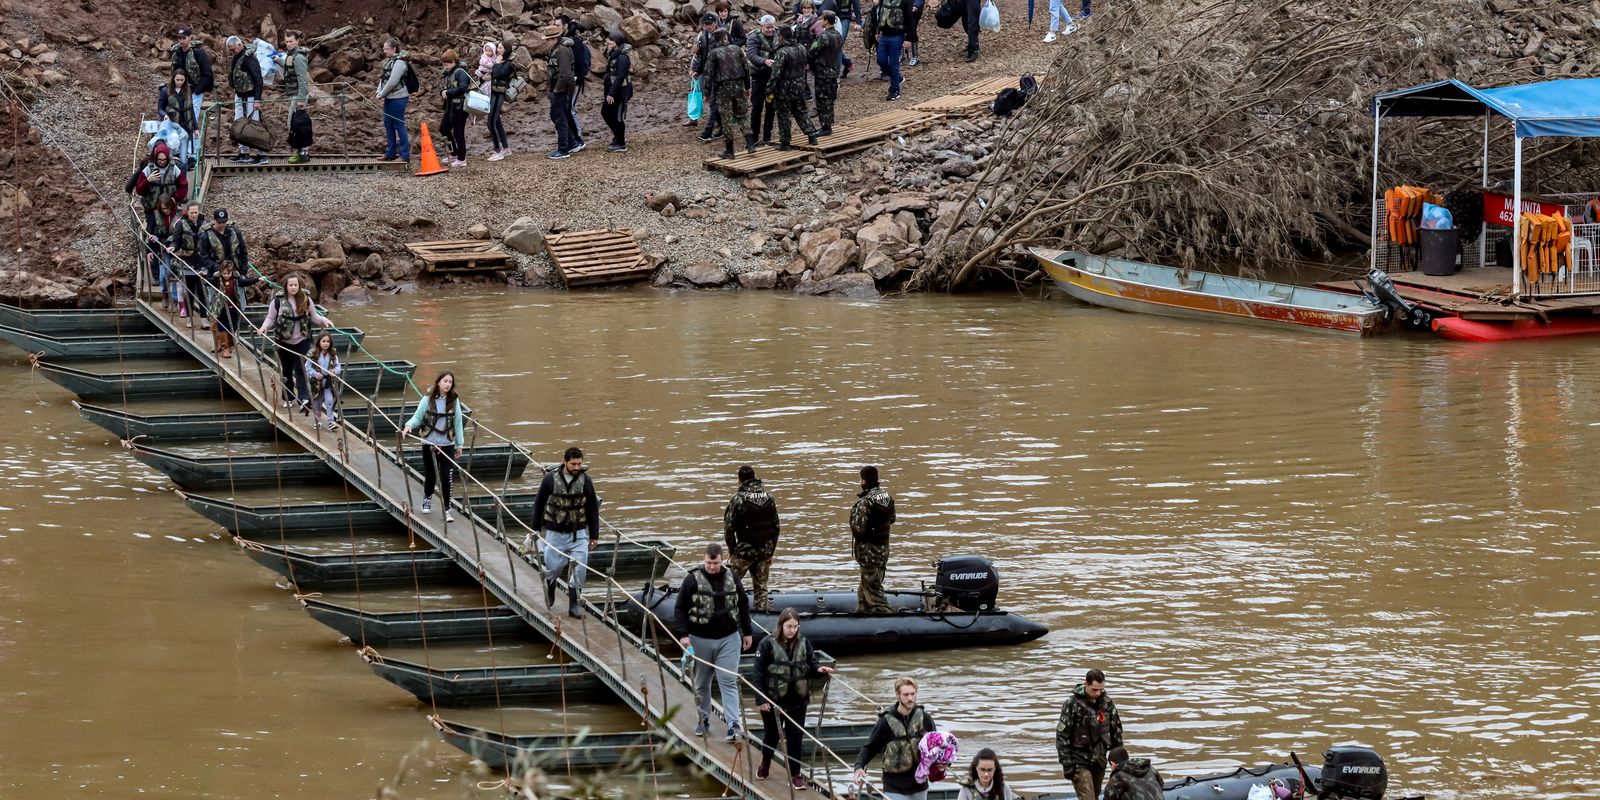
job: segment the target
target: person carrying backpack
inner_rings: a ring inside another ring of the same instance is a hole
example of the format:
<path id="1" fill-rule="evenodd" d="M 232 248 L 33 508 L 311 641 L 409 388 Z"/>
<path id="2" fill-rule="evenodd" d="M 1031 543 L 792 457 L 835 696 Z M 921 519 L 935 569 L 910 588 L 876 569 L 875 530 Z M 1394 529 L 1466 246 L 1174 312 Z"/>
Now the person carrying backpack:
<path id="1" fill-rule="evenodd" d="M 301 32 L 292 30 L 283 33 L 284 52 L 276 57 L 284 70 L 283 85 L 283 93 L 288 99 L 286 122 L 292 131 L 294 127 L 295 115 L 308 102 L 310 82 L 308 71 L 309 53 L 300 46 Z M 295 153 L 288 159 L 288 163 L 303 163 L 309 160 L 309 146 L 296 148 Z"/>
<path id="2" fill-rule="evenodd" d="M 564 17 L 567 28 L 565 35 L 572 40 L 575 81 L 570 104 L 570 112 L 573 132 L 577 143 L 569 150 L 574 153 L 584 149 L 586 145 L 580 120 L 577 111 L 577 106 L 592 68 L 592 52 L 581 36 L 583 28 L 580 22 Z"/>
<path id="3" fill-rule="evenodd" d="M 889 78 L 890 86 L 885 101 L 899 101 L 903 78 L 900 68 L 900 60 L 905 42 L 905 37 L 913 12 L 912 6 L 913 0 L 880 0 L 867 14 L 863 29 L 864 42 L 875 50 L 879 67 Z"/>
<path id="4" fill-rule="evenodd" d="M 396 37 L 389 37 L 384 41 L 382 48 L 385 58 L 379 71 L 380 79 L 376 97 L 382 102 L 386 145 L 382 161 L 410 161 L 410 143 L 405 118 L 410 96 L 419 90 L 419 82 L 409 62 L 409 58 Z"/>

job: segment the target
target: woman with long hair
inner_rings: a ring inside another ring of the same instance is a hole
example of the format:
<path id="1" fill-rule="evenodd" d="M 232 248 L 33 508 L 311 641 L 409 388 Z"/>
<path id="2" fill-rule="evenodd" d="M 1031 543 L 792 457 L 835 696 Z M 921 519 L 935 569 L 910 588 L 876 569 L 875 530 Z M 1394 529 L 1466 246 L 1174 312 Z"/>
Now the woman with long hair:
<path id="1" fill-rule="evenodd" d="M 160 294 L 163 310 L 176 309 L 175 287 L 169 292 L 169 281 L 173 273 L 167 248 L 180 216 L 176 202 L 171 196 L 163 195 L 157 199 L 155 210 L 149 221 L 154 226 L 147 231 L 147 265 L 152 287 Z"/>
<path id="2" fill-rule="evenodd" d="M 432 497 L 436 483 L 439 488 L 445 522 L 455 521 L 450 506 L 451 485 L 454 472 L 454 459 L 459 459 L 462 453 L 464 411 L 458 397 L 453 373 L 446 371 L 439 375 L 403 429 L 403 435 L 410 435 L 414 430 L 422 437 L 423 445 L 424 496 L 421 507 L 421 513 L 432 513 Z"/>
<path id="3" fill-rule="evenodd" d="M 336 428 L 335 404 L 338 392 L 338 378 L 342 376 L 343 366 L 334 347 L 332 333 L 324 332 L 317 337 L 308 361 L 307 369 L 312 391 L 312 411 L 314 427 L 326 419 L 326 429 L 333 432 Z"/>
<path id="4" fill-rule="evenodd" d="M 313 326 L 332 328 L 334 324 L 317 310 L 301 276 L 297 273 L 285 277 L 283 289 L 273 296 L 267 315 L 258 332 L 261 336 L 267 336 L 276 346 L 280 367 L 284 408 L 292 408 L 297 402 L 303 413 L 310 413 L 311 395 L 305 370 L 305 361 L 312 344 Z"/>
<path id="5" fill-rule="evenodd" d="M 171 121 L 186 132 L 187 137 L 180 153 L 173 154 L 185 171 L 192 169 L 199 114 L 195 106 L 195 96 L 188 82 L 188 75 L 182 70 L 174 70 L 168 82 L 161 87 L 158 99 L 158 112 L 163 121 Z"/>
<path id="6" fill-rule="evenodd" d="M 817 652 L 801 634 L 799 616 L 794 608 L 786 608 L 780 613 L 775 631 L 758 645 L 755 666 L 755 685 L 762 701 L 758 707 L 763 721 L 762 759 L 756 777 L 763 780 L 768 777 L 781 730 L 785 739 L 787 760 L 792 787 L 804 791 L 805 782 L 801 774 L 802 733 L 814 679 L 833 673 L 833 668 L 820 665 Z"/>
<path id="7" fill-rule="evenodd" d="M 967 778 L 961 782 L 961 788 L 957 800 L 1017 800 L 1016 796 L 1006 784 L 997 754 L 989 747 L 980 750 L 972 760 Z"/>
<path id="8" fill-rule="evenodd" d="M 507 101 L 508 92 L 517 72 L 516 66 L 511 60 L 511 48 L 505 45 L 499 45 L 497 51 L 497 61 L 490 70 L 490 110 L 488 116 L 487 125 L 492 141 L 492 153 L 487 160 L 492 161 L 502 160 L 511 153 L 502 118 L 504 106 Z"/>

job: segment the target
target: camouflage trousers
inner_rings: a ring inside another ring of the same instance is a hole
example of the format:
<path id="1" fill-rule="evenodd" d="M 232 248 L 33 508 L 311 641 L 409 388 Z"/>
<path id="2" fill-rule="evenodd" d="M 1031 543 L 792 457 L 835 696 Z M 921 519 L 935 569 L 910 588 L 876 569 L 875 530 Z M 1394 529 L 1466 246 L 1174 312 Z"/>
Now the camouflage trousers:
<path id="1" fill-rule="evenodd" d="M 1079 767 L 1072 772 L 1071 778 L 1077 800 L 1098 800 L 1101 795 L 1105 765 L 1097 768 Z"/>
<path id="2" fill-rule="evenodd" d="M 734 82 L 728 82 L 718 86 L 716 90 L 716 99 L 724 137 L 735 142 L 741 141 L 749 132 L 747 124 L 749 116 L 749 105 L 743 86 Z"/>
<path id="3" fill-rule="evenodd" d="M 748 572 L 753 596 L 753 610 L 770 612 L 772 608 L 769 586 L 770 571 L 775 549 L 775 541 L 763 547 L 754 547 L 738 546 L 733 548 L 727 566 L 742 580 Z"/>
<path id="4" fill-rule="evenodd" d="M 834 118 L 834 107 L 837 95 L 838 85 L 837 74 L 830 74 L 818 71 L 815 75 L 815 90 L 814 95 L 819 125 L 824 128 L 831 128 Z"/>
<path id="5" fill-rule="evenodd" d="M 791 142 L 791 120 L 797 123 L 804 135 L 809 136 L 814 133 L 806 116 L 806 101 L 802 90 L 798 92 L 786 92 L 778 94 L 775 99 L 776 111 L 780 137 L 780 143 L 787 145 Z"/>
<path id="6" fill-rule="evenodd" d="M 865 544 L 855 541 L 853 549 L 854 556 L 860 567 L 861 576 L 858 591 L 858 613 L 886 613 L 892 611 L 885 596 L 884 585 L 885 573 L 888 560 L 888 545 Z"/>

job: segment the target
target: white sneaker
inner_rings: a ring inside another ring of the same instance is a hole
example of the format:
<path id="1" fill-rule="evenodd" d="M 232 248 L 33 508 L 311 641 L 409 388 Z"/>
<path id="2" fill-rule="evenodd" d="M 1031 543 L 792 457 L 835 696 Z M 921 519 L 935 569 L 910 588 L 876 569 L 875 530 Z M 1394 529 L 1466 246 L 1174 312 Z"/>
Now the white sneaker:
<path id="1" fill-rule="evenodd" d="M 1075 32 L 1077 26 L 1075 22 L 1070 22 L 1063 28 L 1062 35 L 1064 36 L 1069 35 Z"/>
<path id="2" fill-rule="evenodd" d="M 426 514 L 431 513 L 432 507 L 431 496 L 423 499 L 421 509 L 421 513 Z"/>
<path id="3" fill-rule="evenodd" d="M 494 162 L 500 161 L 504 158 L 504 154 L 500 151 L 496 151 L 486 159 L 487 161 Z"/>
<path id="4" fill-rule="evenodd" d="M 1056 31 L 1052 31 L 1044 35 L 1044 43 L 1048 44 L 1056 40 Z"/>
<path id="5" fill-rule="evenodd" d="M 448 523 L 450 522 L 454 522 L 455 518 L 453 514 L 450 510 L 446 509 L 444 512 L 444 521 Z"/>

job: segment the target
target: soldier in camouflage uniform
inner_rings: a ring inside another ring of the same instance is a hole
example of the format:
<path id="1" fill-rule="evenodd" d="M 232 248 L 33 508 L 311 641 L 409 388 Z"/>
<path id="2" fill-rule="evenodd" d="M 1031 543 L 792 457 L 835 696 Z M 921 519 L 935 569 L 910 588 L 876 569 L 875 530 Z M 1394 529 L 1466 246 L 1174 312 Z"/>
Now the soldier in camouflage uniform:
<path id="1" fill-rule="evenodd" d="M 1122 725 L 1114 703 L 1104 690 L 1105 676 L 1100 669 L 1091 669 L 1063 705 L 1056 731 L 1056 750 L 1066 778 L 1072 781 L 1078 800 L 1095 800 L 1099 798 L 1108 762 L 1107 755 L 1111 749 L 1123 747 Z"/>
<path id="2" fill-rule="evenodd" d="M 817 135 L 807 119 L 806 101 L 807 85 L 806 81 L 807 59 L 805 49 L 796 42 L 792 28 L 779 28 L 779 50 L 773 61 L 774 96 L 780 136 L 780 142 L 776 149 L 789 151 L 791 138 L 791 119 L 796 121 L 810 144 L 817 144 Z"/>
<path id="3" fill-rule="evenodd" d="M 750 573 L 755 610 L 765 612 L 772 612 L 768 580 L 780 527 L 775 501 L 767 492 L 751 466 L 745 465 L 738 469 L 739 489 L 726 506 L 724 518 L 725 542 L 731 556 L 727 566 L 740 578 Z"/>
<path id="4" fill-rule="evenodd" d="M 839 78 L 839 55 L 843 45 L 843 38 L 836 28 L 837 14 L 831 10 L 822 12 L 824 29 L 809 46 L 808 56 L 815 83 L 815 101 L 821 136 L 832 136 L 832 125 Z"/>
<path id="5" fill-rule="evenodd" d="M 862 490 L 851 510 L 850 525 L 854 541 L 854 557 L 860 566 L 861 578 L 858 593 L 858 613 L 887 613 L 892 610 L 887 601 L 883 586 L 887 561 L 890 529 L 896 518 L 893 499 L 889 493 L 879 485 L 878 469 L 872 465 L 861 468 Z"/>
<path id="6" fill-rule="evenodd" d="M 747 97 L 748 63 L 741 44 L 730 44 L 727 29 L 718 29 L 713 34 L 714 46 L 707 60 L 706 71 L 712 82 L 726 148 L 718 155 L 723 158 L 734 158 L 735 134 L 743 134 L 747 152 L 755 152 L 755 136 L 747 131 L 749 108 Z"/>
<path id="7" fill-rule="evenodd" d="M 1153 768 L 1148 758 L 1129 758 L 1126 748 L 1116 747 L 1107 753 L 1108 763 L 1111 774 L 1106 783 L 1102 800 L 1164 800 L 1163 782 L 1159 773 Z"/>

